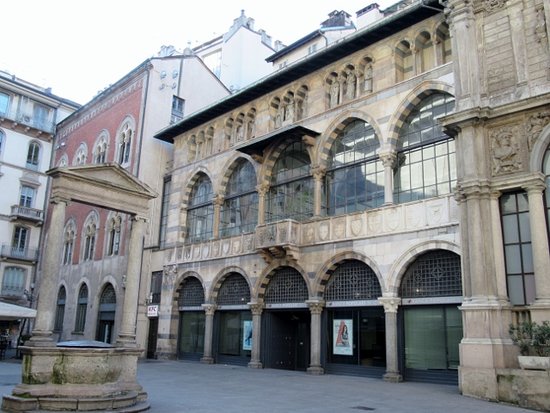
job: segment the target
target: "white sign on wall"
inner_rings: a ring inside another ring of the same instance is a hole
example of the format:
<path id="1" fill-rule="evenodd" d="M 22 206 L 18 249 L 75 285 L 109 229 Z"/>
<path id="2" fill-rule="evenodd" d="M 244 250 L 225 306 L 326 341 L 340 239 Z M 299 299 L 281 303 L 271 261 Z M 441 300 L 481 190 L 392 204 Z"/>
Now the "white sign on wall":
<path id="1" fill-rule="evenodd" d="M 147 305 L 147 316 L 150 317 L 158 317 L 158 308 L 159 308 L 158 304 Z"/>

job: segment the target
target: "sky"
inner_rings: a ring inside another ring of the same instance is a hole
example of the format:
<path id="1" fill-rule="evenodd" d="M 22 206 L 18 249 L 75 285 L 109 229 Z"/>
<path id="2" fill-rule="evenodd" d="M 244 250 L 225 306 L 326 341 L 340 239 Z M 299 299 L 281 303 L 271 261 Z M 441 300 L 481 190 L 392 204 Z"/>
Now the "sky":
<path id="1" fill-rule="evenodd" d="M 193 47 L 226 32 L 243 9 L 246 16 L 255 19 L 254 30 L 264 29 L 274 40 L 279 40 L 288 45 L 318 28 L 332 10 L 344 10 L 355 18 L 357 11 L 371 4 L 375 0 L 278 0 L 274 1 L 258 0 L 147 0 L 96 0 L 92 1 L 74 0 L 9 0 L 2 3 L 2 31 L 4 35 L 0 45 L 0 69 L 42 87 L 51 87 L 54 95 L 82 104 L 86 103 L 102 90 L 117 81 L 145 60 L 157 55 L 162 45 L 173 45 L 179 52 L 189 45 Z M 395 0 L 378 0 L 381 10 L 395 3 Z"/>

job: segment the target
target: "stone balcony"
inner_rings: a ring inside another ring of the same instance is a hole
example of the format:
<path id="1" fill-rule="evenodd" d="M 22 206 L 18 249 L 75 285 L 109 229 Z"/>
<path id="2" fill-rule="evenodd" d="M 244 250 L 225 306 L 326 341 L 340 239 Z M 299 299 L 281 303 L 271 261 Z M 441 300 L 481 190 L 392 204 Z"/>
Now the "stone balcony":
<path id="1" fill-rule="evenodd" d="M 18 205 L 12 205 L 11 208 L 10 220 L 22 220 L 32 222 L 39 225 L 43 224 L 43 211 L 39 209 L 32 208 Z"/>
<path id="2" fill-rule="evenodd" d="M 379 208 L 340 216 L 315 218 L 301 223 L 293 220 L 285 220 L 258 226 L 254 232 L 231 237 L 210 240 L 201 243 L 191 244 L 167 250 L 166 260 L 171 263 L 191 262 L 225 258 L 260 253 L 265 260 L 270 261 L 277 258 L 286 257 L 292 260 L 296 260 L 302 249 L 311 245 L 333 244 L 350 240 L 366 239 L 400 233 L 398 234 L 440 228 L 444 230 L 448 227 L 458 225 L 458 207 L 452 195 L 438 197 L 402 204 L 385 205 Z"/>

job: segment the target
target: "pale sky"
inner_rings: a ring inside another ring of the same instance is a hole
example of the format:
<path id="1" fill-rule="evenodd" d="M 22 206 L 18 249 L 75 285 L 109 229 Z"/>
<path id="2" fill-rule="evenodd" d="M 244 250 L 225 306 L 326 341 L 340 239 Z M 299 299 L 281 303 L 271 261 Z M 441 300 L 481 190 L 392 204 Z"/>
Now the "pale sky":
<path id="1" fill-rule="evenodd" d="M 97 0 L 93 1 L 73 0 L 9 0 L 1 3 L 3 39 L 0 43 L 0 69 L 43 87 L 51 87 L 54 94 L 81 104 L 87 103 L 101 90 L 117 81 L 146 59 L 156 55 L 162 45 L 172 45 L 180 52 L 189 44 L 193 47 L 227 31 L 244 8 L 247 17 L 252 17 L 255 21 L 254 30 L 264 29 L 274 40 L 279 40 L 288 45 L 318 28 L 332 10 L 346 10 L 355 20 L 356 12 L 375 1 L 371 0 L 271 0 L 155 0 L 151 1 L 135 0 Z M 397 1 L 396 0 L 378 0 L 382 10 Z"/>

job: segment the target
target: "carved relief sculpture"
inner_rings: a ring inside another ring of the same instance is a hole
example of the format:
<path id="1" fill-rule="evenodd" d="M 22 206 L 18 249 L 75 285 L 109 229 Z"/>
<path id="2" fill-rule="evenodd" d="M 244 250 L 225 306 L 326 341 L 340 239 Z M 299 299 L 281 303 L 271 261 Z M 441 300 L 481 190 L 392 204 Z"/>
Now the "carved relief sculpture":
<path id="1" fill-rule="evenodd" d="M 545 43 L 546 39 L 547 39 L 546 24 L 544 9 L 544 4 L 540 4 L 536 6 L 536 13 L 535 36 L 538 43 Z"/>
<path id="2" fill-rule="evenodd" d="M 531 116 L 528 120 L 526 124 L 526 133 L 528 145 L 529 150 L 532 150 L 534 144 L 537 139 L 544 128 L 550 121 L 550 111 L 544 111 L 535 114 Z"/>
<path id="3" fill-rule="evenodd" d="M 373 71 L 372 64 L 368 63 L 365 67 L 364 78 L 364 90 L 367 94 L 373 91 Z"/>
<path id="4" fill-rule="evenodd" d="M 330 100 L 329 105 L 331 108 L 336 107 L 339 103 L 339 84 L 337 80 L 333 79 L 332 83 L 330 85 Z"/>
<path id="5" fill-rule="evenodd" d="M 491 133 L 492 163 L 492 170 L 494 175 L 509 173 L 520 170 L 522 166 L 521 160 L 519 154 L 519 145 L 517 141 L 517 127 L 511 127 L 503 127 Z"/>
<path id="6" fill-rule="evenodd" d="M 353 99 L 355 98 L 356 78 L 355 74 L 352 70 L 348 70 L 347 72 L 346 83 L 346 95 L 347 99 Z"/>

